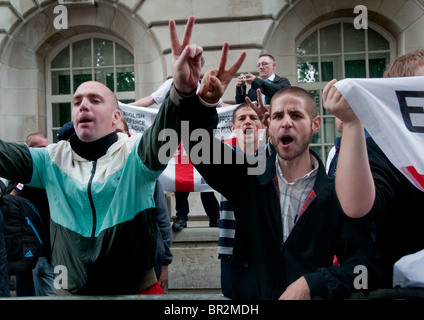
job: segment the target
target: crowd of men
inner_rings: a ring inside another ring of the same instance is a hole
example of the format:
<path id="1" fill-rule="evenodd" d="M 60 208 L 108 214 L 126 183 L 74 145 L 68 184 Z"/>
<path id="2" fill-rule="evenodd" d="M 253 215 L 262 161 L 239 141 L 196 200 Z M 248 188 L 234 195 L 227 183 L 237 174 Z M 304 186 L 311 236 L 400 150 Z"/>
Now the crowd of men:
<path id="1" fill-rule="evenodd" d="M 237 78 L 236 103 L 246 103 L 234 111 L 232 128 L 238 137 L 238 144 L 234 148 L 213 137 L 218 121 L 216 108 L 221 105 L 223 94 L 243 63 L 247 53 L 243 51 L 233 65 L 227 69 L 229 44 L 224 42 L 218 68 L 206 71 L 201 79 L 203 47 L 190 42 L 195 20 L 189 17 L 181 43 L 173 19 L 169 24 L 172 53 L 172 84 L 152 126 L 141 136 L 121 133 L 121 115 L 115 94 L 103 84 L 93 81 L 85 82 L 78 87 L 72 100 L 72 120 L 75 133 L 67 139 L 41 148 L 30 148 L 26 145 L 0 141 L 0 176 L 33 187 L 44 189 L 48 199 L 50 214 L 50 244 L 52 265 L 65 265 L 68 271 L 67 287 L 63 294 L 93 295 L 124 294 L 163 294 L 154 266 L 158 234 L 155 193 L 157 179 L 166 166 L 158 151 L 167 143 L 159 136 L 163 129 L 173 130 L 181 140 L 181 123 L 188 120 L 191 132 L 200 128 L 209 131 L 209 155 L 223 158 L 219 163 L 209 162 L 193 164 L 209 185 L 224 197 L 233 215 L 221 218 L 222 227 L 234 233 L 219 243 L 232 249 L 222 252 L 225 295 L 234 299 L 340 299 L 349 297 L 355 290 L 367 290 L 391 286 L 393 263 L 405 255 L 424 249 L 424 238 L 419 230 L 423 225 L 423 215 L 416 210 L 424 197 L 388 160 L 371 138 L 366 139 L 363 126 L 334 84 L 336 80 L 329 82 L 323 92 L 324 107 L 344 123 L 335 179 L 329 177 L 319 156 L 309 148 L 310 138 L 320 130 L 322 119 L 316 112 L 316 101 L 310 93 L 274 73 L 277 64 L 269 53 L 258 57 L 258 76 L 241 73 Z M 395 60 L 388 68 L 387 77 L 395 77 L 424 75 L 424 60 L 422 51 Z M 355 283 L 357 265 L 367 272 L 367 283 L 358 288 Z M 195 141 L 184 141 L 189 156 L 195 145 Z M 265 128 L 268 139 L 259 142 L 260 130 Z M 252 174 L 252 167 L 266 165 L 258 174 Z M 370 223 L 376 226 L 376 235 L 369 230 Z M 168 161 L 176 148 L 168 154 Z M 254 161 L 260 156 L 265 161 Z M 247 92 L 246 83 L 252 87 Z"/>

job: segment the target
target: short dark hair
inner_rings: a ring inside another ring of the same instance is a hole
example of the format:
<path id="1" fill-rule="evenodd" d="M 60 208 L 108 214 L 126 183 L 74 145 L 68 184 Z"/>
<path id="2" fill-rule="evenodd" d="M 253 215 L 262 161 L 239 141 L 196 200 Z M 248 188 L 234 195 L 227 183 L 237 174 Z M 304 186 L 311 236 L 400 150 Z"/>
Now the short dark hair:
<path id="1" fill-rule="evenodd" d="M 235 116 L 238 110 L 242 108 L 249 107 L 251 107 L 246 103 L 248 102 L 243 102 L 234 109 L 232 115 L 232 124 L 234 124 Z"/>
<path id="2" fill-rule="evenodd" d="M 270 117 L 272 114 L 272 109 L 273 101 L 280 96 L 289 94 L 292 95 L 305 99 L 306 105 L 308 109 L 308 112 L 312 120 L 313 119 L 317 116 L 316 106 L 316 102 L 315 99 L 311 93 L 302 88 L 294 86 L 289 86 L 279 90 L 273 97 L 271 101 L 270 108 Z"/>

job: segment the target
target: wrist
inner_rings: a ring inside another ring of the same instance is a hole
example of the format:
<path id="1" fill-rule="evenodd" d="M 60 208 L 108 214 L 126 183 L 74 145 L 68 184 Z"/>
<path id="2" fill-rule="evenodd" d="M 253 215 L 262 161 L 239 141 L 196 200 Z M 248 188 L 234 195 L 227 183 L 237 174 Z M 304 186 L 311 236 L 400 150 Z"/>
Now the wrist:
<path id="1" fill-rule="evenodd" d="M 359 119 L 355 116 L 353 117 L 347 121 L 343 121 L 343 131 L 346 127 L 347 130 L 363 130 L 363 126 Z"/>
<path id="2" fill-rule="evenodd" d="M 175 86 L 172 86 L 170 92 L 170 96 L 171 100 L 175 105 L 179 106 L 185 102 L 183 101 L 186 101 L 192 99 L 196 96 L 196 90 L 188 94 L 180 92 Z"/>
<path id="3" fill-rule="evenodd" d="M 222 103 L 223 102 L 221 98 L 216 102 L 214 102 L 210 103 L 204 100 L 200 95 L 200 94 L 198 95 L 200 103 L 207 107 L 219 107 Z"/>

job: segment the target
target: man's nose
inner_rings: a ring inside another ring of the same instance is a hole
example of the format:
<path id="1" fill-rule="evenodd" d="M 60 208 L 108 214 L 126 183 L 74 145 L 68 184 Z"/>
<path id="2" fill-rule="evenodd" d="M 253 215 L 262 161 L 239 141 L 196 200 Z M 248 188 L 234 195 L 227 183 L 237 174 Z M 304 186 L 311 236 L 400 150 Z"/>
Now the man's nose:
<path id="1" fill-rule="evenodd" d="M 245 122 L 244 120 L 244 124 L 252 124 L 253 122 L 250 117 L 246 117 Z"/>
<path id="2" fill-rule="evenodd" d="M 79 107 L 81 111 L 85 111 L 88 110 L 90 105 L 89 100 L 88 98 L 83 98 L 81 101 L 81 102 Z"/>
<path id="3" fill-rule="evenodd" d="M 284 117 L 282 121 L 282 127 L 287 128 L 289 128 L 293 126 L 293 122 L 290 116 L 288 115 L 284 116 Z"/>

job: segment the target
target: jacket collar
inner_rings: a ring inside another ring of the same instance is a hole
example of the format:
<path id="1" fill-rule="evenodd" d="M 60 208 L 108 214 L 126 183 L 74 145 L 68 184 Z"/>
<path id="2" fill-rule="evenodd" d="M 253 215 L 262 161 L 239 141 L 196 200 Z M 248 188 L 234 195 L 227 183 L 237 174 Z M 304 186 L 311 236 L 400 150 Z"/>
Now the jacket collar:
<path id="1" fill-rule="evenodd" d="M 329 182 L 329 180 L 326 173 L 325 168 L 322 162 L 318 156 L 313 150 L 309 149 L 310 154 L 314 156 L 318 161 L 318 165 L 319 165 L 315 183 L 313 189 L 318 197 L 321 191 Z M 276 169 L 275 165 L 276 161 L 276 151 L 274 150 L 270 156 L 266 160 L 266 170 L 262 175 L 258 177 L 259 182 L 264 185 L 269 183 L 273 181 L 276 176 Z"/>
<path id="2" fill-rule="evenodd" d="M 72 149 L 80 156 L 90 161 L 97 161 L 101 157 L 105 155 L 110 146 L 118 140 L 117 132 L 112 132 L 114 133 L 109 134 L 104 137 L 92 142 L 87 143 L 82 141 L 75 135 L 71 136 L 70 142 Z"/>

